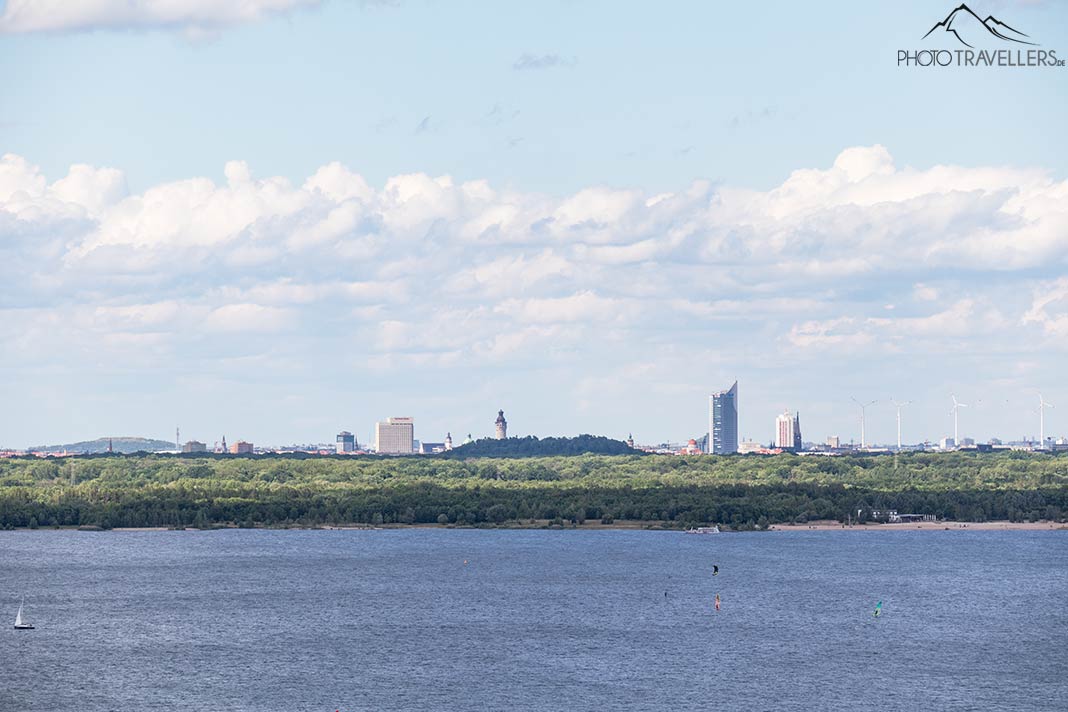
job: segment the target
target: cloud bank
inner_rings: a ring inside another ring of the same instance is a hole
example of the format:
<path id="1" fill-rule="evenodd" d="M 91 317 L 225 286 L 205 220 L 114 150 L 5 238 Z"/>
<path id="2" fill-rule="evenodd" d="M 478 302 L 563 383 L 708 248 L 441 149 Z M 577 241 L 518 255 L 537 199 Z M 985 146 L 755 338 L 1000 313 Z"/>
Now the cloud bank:
<path id="1" fill-rule="evenodd" d="M 708 390 L 708 381 L 747 369 L 785 370 L 802 365 L 842 372 L 863 361 L 872 377 L 887 360 L 977 353 L 1018 364 L 1064 357 L 1068 339 L 1068 183 L 1027 168 L 898 167 L 884 146 L 846 148 L 827 167 L 796 170 L 779 185 L 762 191 L 696 181 L 680 193 L 655 193 L 595 186 L 559 198 L 421 174 L 396 175 L 377 187 L 338 162 L 322 166 L 298 186 L 281 177 L 258 177 L 244 161 L 226 163 L 223 182 L 197 176 L 130 193 L 119 169 L 78 165 L 52 181 L 24 157 L 9 154 L 0 159 L 0 315 L 10 337 L 0 342 L 0 367 L 9 373 L 42 374 L 72 369 L 171 374 L 196 373 L 223 380 L 287 378 L 298 384 L 343 370 L 401 383 L 410 373 L 433 374 L 442 387 L 474 369 L 567 389 L 579 414 L 623 397 L 638 373 L 647 397 Z"/>
<path id="2" fill-rule="evenodd" d="M 318 6 L 322 0 L 241 0 L 237 1 L 211 0 L 8 0 L 0 17 L 0 33 L 65 32 L 69 31 L 143 29 L 179 30 L 190 36 L 208 35 L 223 28 L 260 21 L 270 16 L 288 13 L 297 9 Z"/>

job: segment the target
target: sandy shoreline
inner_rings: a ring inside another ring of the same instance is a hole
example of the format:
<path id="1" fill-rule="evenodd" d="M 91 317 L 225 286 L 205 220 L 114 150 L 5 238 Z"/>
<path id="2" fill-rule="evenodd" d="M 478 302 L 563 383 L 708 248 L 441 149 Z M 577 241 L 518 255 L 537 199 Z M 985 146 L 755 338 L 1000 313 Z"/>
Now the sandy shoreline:
<path id="1" fill-rule="evenodd" d="M 962 531 L 994 531 L 1019 530 L 1023 531 L 1046 530 L 1068 530 L 1068 524 L 1053 522 L 1021 522 L 995 521 L 993 522 L 929 522 L 868 524 L 845 526 L 838 522 L 814 522 L 807 524 L 779 524 L 770 526 L 768 531 L 872 531 L 941 530 Z"/>
<path id="2" fill-rule="evenodd" d="M 819 521 L 803 524 L 776 524 L 768 527 L 767 532 L 843 531 L 876 532 L 926 530 L 973 531 L 1020 531 L 1057 530 L 1068 531 L 1068 523 L 1048 522 L 1014 522 L 1004 521 L 982 522 L 925 522 L 882 524 L 874 523 L 846 526 L 834 521 Z M 631 521 L 606 524 L 589 522 L 579 526 L 567 525 L 550 527 L 548 522 L 539 522 L 532 524 L 507 524 L 497 527 L 474 527 L 428 523 L 424 524 L 350 525 L 307 527 L 288 527 L 300 531 L 363 531 L 411 529 L 447 529 L 540 530 L 615 530 L 638 531 L 670 531 L 681 532 L 685 530 L 664 527 L 659 522 L 641 521 Z M 238 529 L 224 526 L 202 530 L 190 527 L 183 530 L 164 527 L 132 527 L 106 530 L 83 528 L 79 530 L 94 532 L 109 531 L 118 532 L 213 531 Z M 36 531 L 78 531 L 79 527 L 41 527 Z M 262 527 L 261 530 L 284 531 L 284 527 Z M 16 528 L 20 531 L 31 531 L 27 528 Z"/>

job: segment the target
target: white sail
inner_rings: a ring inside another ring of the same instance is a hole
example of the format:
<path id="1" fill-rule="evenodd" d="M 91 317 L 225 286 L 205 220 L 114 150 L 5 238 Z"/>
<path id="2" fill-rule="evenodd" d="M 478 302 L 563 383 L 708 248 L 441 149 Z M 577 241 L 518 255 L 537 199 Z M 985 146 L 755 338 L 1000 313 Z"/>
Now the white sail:
<path id="1" fill-rule="evenodd" d="M 22 626 L 22 615 L 23 605 L 20 601 L 20 607 L 19 607 L 15 621 L 16 626 Z"/>

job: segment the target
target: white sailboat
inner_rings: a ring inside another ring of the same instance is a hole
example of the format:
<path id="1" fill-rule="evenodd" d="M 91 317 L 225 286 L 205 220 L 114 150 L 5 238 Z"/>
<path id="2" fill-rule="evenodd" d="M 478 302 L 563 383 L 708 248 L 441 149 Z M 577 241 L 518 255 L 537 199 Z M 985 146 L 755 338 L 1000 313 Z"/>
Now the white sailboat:
<path id="1" fill-rule="evenodd" d="M 14 629 L 21 630 L 34 629 L 33 624 L 24 622 L 22 616 L 24 600 L 24 596 L 18 610 L 14 625 Z"/>

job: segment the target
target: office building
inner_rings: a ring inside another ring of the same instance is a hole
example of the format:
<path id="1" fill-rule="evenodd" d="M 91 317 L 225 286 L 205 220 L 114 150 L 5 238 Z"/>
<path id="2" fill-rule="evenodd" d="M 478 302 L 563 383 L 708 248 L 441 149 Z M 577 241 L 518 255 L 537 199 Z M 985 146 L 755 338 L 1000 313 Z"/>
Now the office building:
<path id="1" fill-rule="evenodd" d="M 791 414 L 788 410 L 776 418 L 776 437 L 775 444 L 777 448 L 785 450 L 800 451 L 802 446 L 799 418 L 799 414 Z"/>
<path id="2" fill-rule="evenodd" d="M 347 431 L 341 431 L 336 437 L 336 453 L 350 453 L 356 451 L 356 440 L 354 435 Z"/>
<path id="3" fill-rule="evenodd" d="M 378 422 L 375 427 L 376 451 L 381 454 L 412 454 L 414 450 L 414 419 L 410 417 L 390 417 L 384 422 Z"/>
<path id="4" fill-rule="evenodd" d="M 709 410 L 709 433 L 706 443 L 706 451 L 710 454 L 729 454 L 738 452 L 738 405 L 737 401 L 738 385 L 736 381 L 729 389 L 710 395 Z"/>
<path id="5" fill-rule="evenodd" d="M 499 410 L 498 416 L 495 422 L 496 430 L 495 438 L 499 440 L 503 440 L 507 438 L 507 422 L 504 416 L 503 410 Z"/>
<path id="6" fill-rule="evenodd" d="M 229 451 L 232 454 L 253 454 L 253 444 L 247 441 L 239 440 L 231 445 Z"/>
<path id="7" fill-rule="evenodd" d="M 207 448 L 206 444 L 195 440 L 191 440 L 182 445 L 182 453 L 192 453 L 207 452 Z M 110 448 L 110 441 L 109 446 Z"/>
<path id="8" fill-rule="evenodd" d="M 836 449 L 840 449 L 841 445 L 841 441 L 839 436 L 835 435 L 836 436 L 828 436 L 826 440 L 826 444 L 829 448 Z"/>

